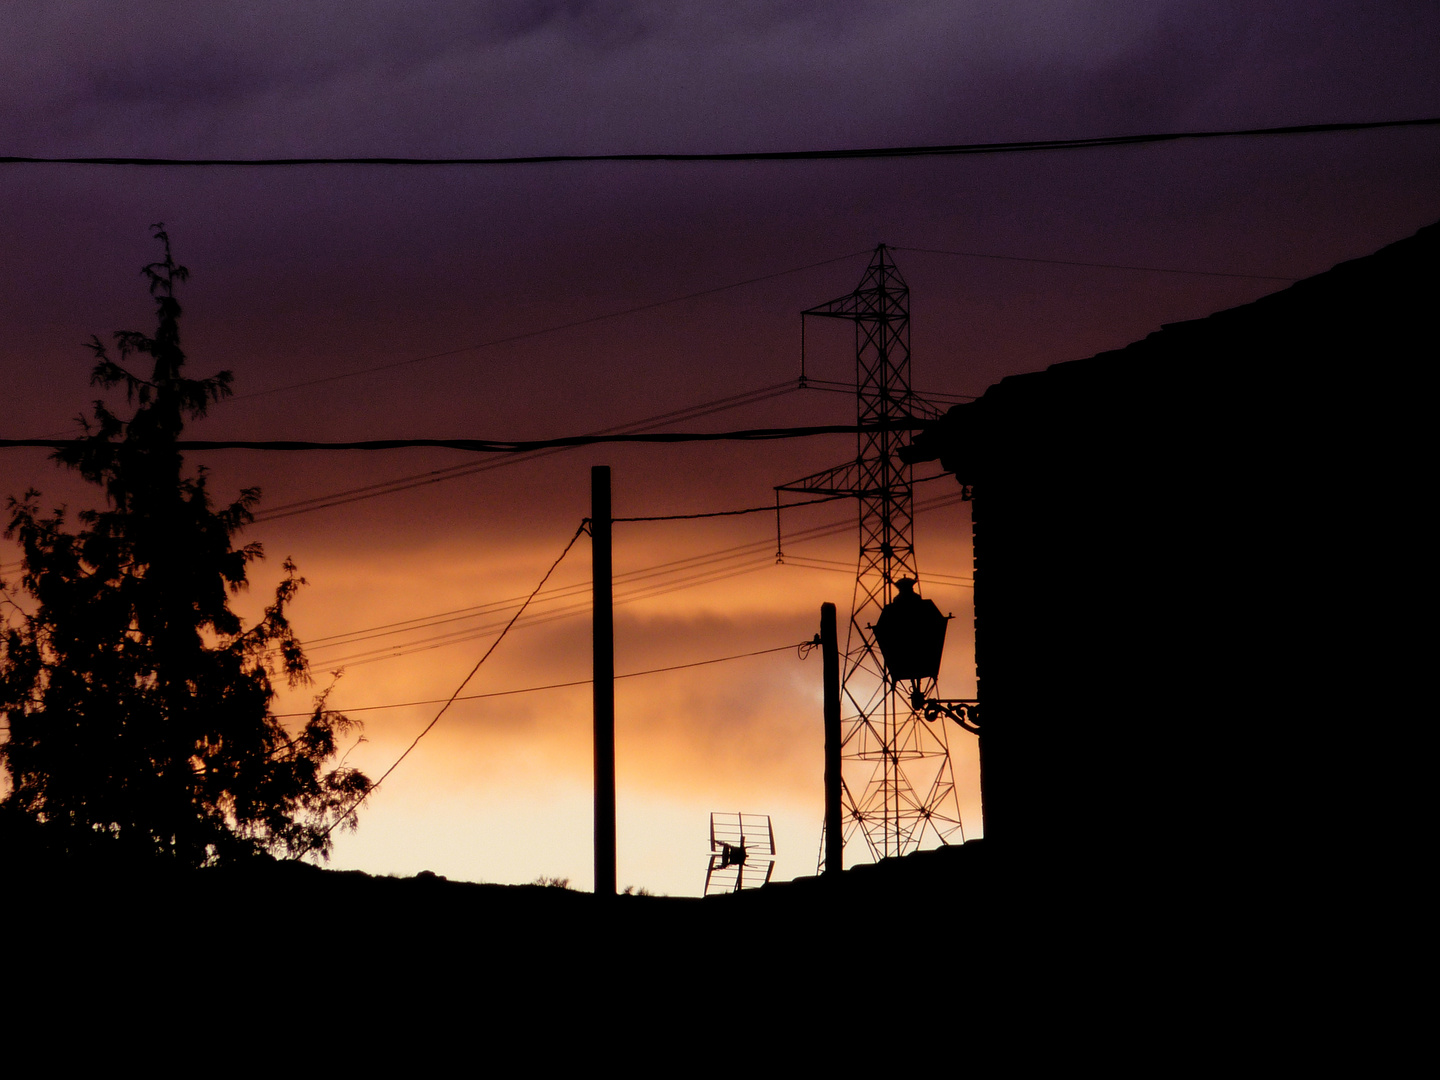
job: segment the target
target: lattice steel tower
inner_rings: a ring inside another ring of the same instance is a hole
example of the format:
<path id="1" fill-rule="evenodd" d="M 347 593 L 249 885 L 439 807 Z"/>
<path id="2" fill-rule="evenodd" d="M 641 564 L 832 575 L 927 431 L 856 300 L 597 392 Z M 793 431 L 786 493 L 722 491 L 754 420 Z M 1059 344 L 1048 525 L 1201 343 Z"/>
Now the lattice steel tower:
<path id="1" fill-rule="evenodd" d="M 896 459 L 901 433 L 884 429 L 859 432 L 856 460 L 778 487 L 777 491 L 854 496 L 859 502 L 859 560 L 842 672 L 843 808 L 846 846 L 860 835 L 872 859 L 908 853 L 932 837 L 945 844 L 962 830 L 944 718 L 928 721 L 911 706 L 909 693 L 890 684 L 871 628 L 903 577 L 919 580 L 913 541 L 913 470 Z M 909 290 L 884 244 L 879 246 L 854 292 L 802 313 L 802 352 L 806 316 L 853 321 L 855 328 L 857 419 L 860 426 L 903 422 L 932 411 L 914 397 L 910 383 Z M 933 679 L 921 687 L 927 697 L 935 696 Z"/>

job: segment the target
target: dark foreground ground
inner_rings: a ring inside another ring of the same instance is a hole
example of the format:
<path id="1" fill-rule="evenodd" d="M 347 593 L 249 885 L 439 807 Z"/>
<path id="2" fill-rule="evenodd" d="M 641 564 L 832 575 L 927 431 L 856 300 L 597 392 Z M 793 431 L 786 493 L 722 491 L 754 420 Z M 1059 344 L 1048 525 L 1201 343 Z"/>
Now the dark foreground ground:
<path id="1" fill-rule="evenodd" d="M 1309 1016 L 1307 1040 L 1322 1013 L 1295 1002 L 1325 994 L 1349 964 L 1346 946 L 1316 921 L 1310 903 L 1279 902 L 1219 849 L 1197 854 L 1180 872 L 1157 873 L 1151 860 L 1096 855 L 1060 864 L 1007 862 L 982 840 L 849 869 L 834 880 L 809 878 L 711 899 L 627 896 L 604 899 L 562 888 L 452 882 L 433 875 L 391 879 L 291 863 L 261 863 L 191 872 L 137 872 L 0 861 L 0 946 L 3 950 L 0 1014 L 8 1030 L 52 1056 L 80 1046 L 203 1046 L 203 1071 L 214 1071 L 214 1054 L 366 1052 L 385 1046 L 385 1068 L 433 1063 L 436 1045 L 514 1071 L 567 1072 L 603 1061 L 661 1075 L 737 1069 L 748 1075 L 776 1055 L 793 1066 L 819 1062 L 848 1076 L 863 1062 L 880 1067 L 943 1066 L 952 1073 L 968 1062 L 1129 1062 L 1157 1068 L 1213 1052 L 1235 1039 L 1288 1030 L 1289 1016 Z M 30 1026 L 60 1016 L 65 1026 Z"/>
<path id="2" fill-rule="evenodd" d="M 917 981 L 945 985 L 956 962 L 993 938 L 987 853 L 982 840 L 849 869 L 836 880 L 807 878 L 711 899 L 636 896 L 599 897 L 559 887 L 463 883 L 427 874 L 411 878 L 376 877 L 290 862 L 267 862 L 187 872 L 134 871 L 34 864 L 5 886 L 3 904 L 9 959 L 40 982 L 85 983 L 158 979 L 166 984 L 202 969 L 234 989 L 256 994 L 338 980 L 389 988 L 459 982 L 474 992 L 493 990 L 574 999 L 618 993 L 663 1004 L 677 995 L 718 996 L 773 991 L 780 982 L 796 993 L 829 987 L 841 971 L 880 955 L 922 964 Z"/>

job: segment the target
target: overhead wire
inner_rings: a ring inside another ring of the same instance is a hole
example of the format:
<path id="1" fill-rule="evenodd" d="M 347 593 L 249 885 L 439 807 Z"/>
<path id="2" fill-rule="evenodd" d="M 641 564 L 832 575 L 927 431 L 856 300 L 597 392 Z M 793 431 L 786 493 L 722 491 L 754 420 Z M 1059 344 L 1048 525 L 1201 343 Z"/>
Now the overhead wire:
<path id="1" fill-rule="evenodd" d="M 618 586 L 665 574 L 689 571 L 700 565 L 715 563 L 769 551 L 770 540 L 753 541 L 616 574 L 613 579 Z M 794 531 L 788 535 L 792 543 L 802 543 L 829 537 L 853 529 L 854 520 L 839 520 Z M 920 500 L 915 505 L 915 512 L 923 512 L 965 501 L 963 492 Z M 550 591 L 552 596 L 572 591 L 588 589 L 588 583 Z M 943 473 L 914 482 L 918 483 L 946 478 L 949 474 Z M 458 609 L 451 612 L 437 613 L 441 615 L 457 614 L 468 609 Z M 521 599 L 517 597 L 512 600 L 496 602 L 503 605 Z"/>
<path id="2" fill-rule="evenodd" d="M 665 582 L 656 582 L 617 592 L 612 603 L 616 607 L 766 569 L 774 563 L 768 559 L 756 560 L 752 554 L 745 563 L 731 557 L 731 565 L 693 569 L 684 575 Z M 415 654 L 488 636 L 501 623 L 493 622 L 395 644 L 324 660 L 325 666 L 347 668 Z M 583 615 L 592 609 L 587 595 L 591 586 L 588 581 L 572 590 L 571 596 L 579 598 L 546 611 L 535 611 L 520 622 L 529 627 Z M 332 649 L 375 639 L 357 638 L 350 641 L 323 647 Z"/>
<path id="3" fill-rule="evenodd" d="M 967 251 L 895 246 L 891 250 L 905 252 L 936 254 L 982 259 L 1090 268 L 1113 269 L 1182 275 L 1293 282 L 1301 279 L 1291 276 L 1200 270 L 1125 264 L 1004 255 Z"/>
<path id="4" fill-rule="evenodd" d="M 301 389 L 529 339 L 667 306 L 806 271 L 864 255 L 868 250 L 838 256 L 681 295 L 485 341 L 350 371 L 227 397 L 217 404 L 240 402 L 295 389 Z M 1083 267 L 1149 271 L 1163 273 L 1294 281 L 1292 277 L 1239 273 L 1017 256 L 983 252 L 897 246 L 892 250 L 1000 260 Z M 853 386 L 831 380 L 807 379 L 803 388 L 853 393 Z M 934 400 L 970 400 L 975 396 L 916 392 L 918 396 Z"/>
<path id="5" fill-rule="evenodd" d="M 637 602 L 770 568 L 775 565 L 769 539 L 692 556 L 616 575 L 615 606 Z M 327 667 L 352 667 L 427 651 L 484 637 L 502 623 L 498 621 L 318 661 Z M 311 651 L 319 652 L 426 629 L 491 614 L 513 600 L 478 606 L 472 614 L 463 614 L 471 609 L 458 609 L 408 621 L 408 625 L 387 624 L 311 643 Z M 577 616 L 590 610 L 588 581 L 550 591 L 534 598 L 539 604 L 573 600 L 549 611 L 536 611 L 519 622 L 528 627 Z M 791 544 L 805 543 L 852 530 L 855 522 L 847 520 L 796 531 L 786 541 Z M 916 502 L 916 514 L 964 502 L 961 492 Z"/>
<path id="6" fill-rule="evenodd" d="M 632 595 L 622 587 L 657 577 L 679 574 L 693 575 L 698 568 L 749 558 L 762 552 L 769 553 L 769 540 L 746 543 L 615 574 L 613 580 L 621 589 L 620 600 Z M 372 638 L 422 629 L 442 623 L 492 613 L 522 599 L 515 597 L 472 608 L 455 609 L 407 621 L 411 625 L 389 624 L 311 641 L 331 641 L 337 638 L 347 638 L 337 644 L 348 644 Z M 792 533 L 792 543 L 802 543 L 835 535 L 853 528 L 853 520 L 821 524 Z M 589 582 L 543 591 L 537 599 L 543 604 L 589 592 Z M 959 494 L 920 502 L 916 511 L 928 510 L 960 499 Z M 323 648 L 337 647 L 333 644 L 319 646 Z"/>
<path id="7" fill-rule="evenodd" d="M 805 568 L 838 572 L 854 575 L 856 571 L 856 565 L 854 561 L 845 562 L 808 556 L 793 556 L 787 554 L 785 562 L 787 566 L 793 565 Z M 928 572 L 923 576 L 926 583 L 936 583 L 955 587 L 974 588 L 974 579 L 950 575 Z"/>
<path id="8" fill-rule="evenodd" d="M 824 161 L 969 155 L 1106 148 L 1167 142 L 1229 138 L 1289 136 L 1440 125 L 1440 117 L 1362 122 L 1339 122 L 1259 128 L 1194 130 L 1064 139 L 777 151 L 565 154 L 477 157 L 332 156 L 257 158 L 221 158 L 133 156 L 50 156 L 0 155 L 0 165 L 55 165 L 158 167 L 228 167 L 397 166 L 404 167 L 517 166 L 542 164 L 617 163 L 751 162 Z"/>
<path id="9" fill-rule="evenodd" d="M 247 450 L 290 452 L 319 451 L 385 451 L 410 448 L 451 449 L 477 453 L 522 454 L 539 450 L 622 443 L 676 444 L 683 443 L 737 441 L 774 441 L 837 434 L 914 430 L 922 425 L 911 419 L 886 419 L 869 423 L 817 425 L 740 429 L 716 432 L 633 432 L 614 434 L 576 435 L 530 440 L 408 438 L 346 441 L 286 440 L 208 440 L 178 439 L 169 445 L 180 451 Z M 85 439 L 0 439 L 0 448 L 46 446 L 61 449 L 95 444 Z M 111 443 L 116 449 L 123 444 Z"/>
<path id="10" fill-rule="evenodd" d="M 366 792 L 356 799 L 321 832 L 319 838 L 293 857 L 302 858 L 322 842 L 368 798 L 374 793 L 436 725 L 480 668 L 486 662 L 554 572 L 584 532 L 587 522 L 583 520 L 572 536 L 531 593 L 430 722 L 377 780 L 370 784 Z"/>
<path id="11" fill-rule="evenodd" d="M 257 521 L 271 520 L 392 493 L 510 464 L 520 457 L 537 457 L 560 451 L 569 447 L 548 447 L 516 454 L 514 458 L 477 465 L 471 463 L 399 478 L 280 506 L 256 516 Z M 857 252 L 672 298 L 488 342 L 351 373 L 357 374 L 394 367 L 495 344 L 527 338 L 692 299 L 852 258 L 865 252 Z M 779 383 L 607 429 L 592 435 L 601 436 L 646 430 L 684 418 L 689 419 L 765 400 L 804 388 L 788 381 Z M 767 506 L 740 510 L 616 520 L 679 520 L 730 516 L 769 511 L 774 508 Z M 247 398 L 332 380 L 328 378 L 289 386 L 272 388 L 239 397 Z M 23 561 L 0 566 L 3 573 L 22 568 Z M 17 445 L 50 440 L 8 440 L 0 445 Z M 799 506 L 828 501 L 838 496 L 788 505 Z M 335 636 L 354 642 L 366 639 L 352 634 Z"/>
<path id="12" fill-rule="evenodd" d="M 427 616 L 312 640 L 307 647 L 323 649 L 334 648 L 367 640 L 425 629 L 433 626 L 491 614 L 523 599 L 519 596 L 468 608 L 455 609 Z M 768 547 L 768 540 L 683 558 L 614 575 L 614 584 L 622 586 L 660 576 L 692 572 L 699 566 L 749 557 Z M 538 603 L 551 603 L 588 593 L 591 584 L 587 581 L 544 591 L 536 599 Z M 838 526 L 824 526 L 824 535 L 851 527 L 849 522 Z M 468 628 L 464 633 L 480 633 L 492 627 Z M 622 590 L 620 597 L 621 603 L 629 594 Z M 797 533 L 801 538 L 795 542 L 804 542 L 804 533 Z"/>
<path id="13" fill-rule="evenodd" d="M 712 665 L 795 649 L 808 643 L 802 642 L 725 656 L 614 675 L 615 680 L 628 679 Z M 504 697 L 593 684 L 593 679 L 587 678 L 473 695 L 462 695 L 453 699 L 461 702 Z M 336 708 L 334 712 L 345 713 L 375 711 L 438 704 L 447 699 L 428 699 L 416 701 Z M 278 719 L 302 718 L 313 715 L 312 711 L 272 714 Z"/>
<path id="14" fill-rule="evenodd" d="M 611 518 L 613 523 L 641 523 L 692 520 L 749 515 L 759 513 L 769 513 L 830 502 L 852 497 L 848 495 L 831 495 L 820 498 L 787 504 L 768 505 L 730 510 L 678 514 Z"/>
<path id="15" fill-rule="evenodd" d="M 511 456 L 493 461 L 471 462 L 396 478 L 391 480 L 287 503 L 256 514 L 255 523 L 271 521 L 366 500 L 538 459 L 571 449 L 566 447 Z M 793 393 L 797 388 L 793 380 L 777 383 L 594 432 L 598 435 L 648 431 L 669 423 L 696 419 Z"/>
<path id="16" fill-rule="evenodd" d="M 505 467 L 563 452 L 570 448 L 558 448 L 510 456 L 495 461 L 471 462 L 410 475 L 283 504 L 255 514 L 256 524 L 365 500 Z M 795 391 L 794 381 L 787 381 L 598 431 L 596 435 L 648 430 L 681 420 L 693 419 L 767 400 Z"/>
<path id="17" fill-rule="evenodd" d="M 424 630 L 432 627 L 494 614 L 526 599 L 521 595 L 341 633 L 308 639 L 306 649 L 311 653 L 358 644 L 364 641 Z M 768 541 L 758 541 L 703 553 L 616 574 L 613 581 L 621 587 L 657 577 L 680 573 L 690 575 L 679 580 L 687 586 L 699 576 L 716 572 L 713 568 L 696 575 L 697 568 L 743 559 L 768 549 Z M 589 593 L 589 581 L 542 591 L 530 598 L 531 604 L 550 603 Z M 802 543 L 851 529 L 852 522 L 838 522 L 795 531 L 791 542 Z M 487 633 L 504 624 L 503 620 L 463 630 L 455 641 L 469 640 Z M 588 602 L 562 609 L 559 617 L 568 617 L 588 609 Z M 443 636 L 405 643 L 404 647 L 438 641 L 444 644 L 454 643 Z M 623 588 L 616 602 L 647 598 L 633 591 L 625 592 Z M 322 661 L 326 666 L 350 662 L 354 656 Z M 937 504 L 934 500 L 917 505 L 917 511 Z M 383 651 L 382 659 L 392 655 L 388 648 Z M 520 621 L 527 625 L 535 616 Z M 545 621 L 556 613 L 547 611 Z"/>
<path id="18" fill-rule="evenodd" d="M 386 363 L 230 396 L 216 404 L 237 403 L 291 390 L 302 389 L 521 341 L 664 307 L 803 272 L 869 254 L 867 250 L 824 259 L 779 271 L 597 315 Z M 999 260 L 1083 267 L 1149 271 L 1163 273 L 1294 281 L 1291 277 L 1069 260 L 904 246 L 894 246 L 892 250 Z M 843 392 L 854 392 L 848 384 L 823 385 L 832 381 L 809 379 L 815 389 L 843 388 Z M 920 396 L 938 399 L 953 395 L 924 394 Z"/>
<path id="19" fill-rule="evenodd" d="M 820 379 L 806 375 L 803 388 L 844 394 L 852 398 L 856 396 L 856 385 L 852 382 Z M 948 392 L 917 391 L 911 391 L 914 397 L 924 400 L 948 403 L 961 403 L 976 400 L 980 395 L 963 394 Z"/>
<path id="20" fill-rule="evenodd" d="M 611 319 L 693 299 L 843 261 L 866 253 L 856 252 L 683 295 L 484 342 L 373 367 L 231 397 L 228 401 L 237 401 L 402 366 Z M 508 461 L 469 463 L 409 475 L 273 507 L 256 515 L 256 523 L 274 520 L 371 499 L 516 463 Z M 647 430 L 644 425 L 661 426 L 667 417 L 696 419 L 711 412 L 753 404 L 803 388 L 853 394 L 853 385 L 830 380 L 808 378 L 802 387 L 784 382 L 646 420 L 589 433 L 595 436 Z M 1023 257 L 980 252 L 904 247 L 900 250 L 1066 265 L 1262 278 L 1267 275 L 1220 274 L 1215 272 Z M 956 402 L 974 399 L 974 395 L 917 391 L 917 397 L 935 402 Z M 516 454 L 516 458 L 548 456 L 565 448 L 553 448 Z M 21 565 L 17 562 L 0 568 L 7 573 Z M 28 440 L 11 442 L 11 446 L 32 443 Z"/>
<path id="21" fill-rule="evenodd" d="M 232 396 L 225 400 L 232 402 L 247 400 L 295 389 L 307 388 L 373 373 L 381 372 L 488 348 L 514 343 L 652 310 L 803 272 L 869 254 L 867 250 L 845 254 L 771 273 L 601 314 L 504 336 L 473 344 L 439 351 L 388 363 Z"/>
<path id="22" fill-rule="evenodd" d="M 744 565 L 698 571 L 678 580 L 644 586 L 614 597 L 613 606 L 620 606 L 766 569 L 773 564 L 768 560 Z M 482 627 L 452 632 L 408 643 L 395 650 L 376 650 L 328 661 L 326 665 L 357 666 L 399 656 L 405 656 L 487 636 L 494 629 L 495 623 Z M 581 615 L 591 610 L 590 601 L 582 600 L 552 611 L 535 614 L 524 620 L 525 626 L 533 626 Z M 587 582 L 583 590 L 588 592 L 589 586 Z"/>
<path id="23" fill-rule="evenodd" d="M 355 631 L 313 638 L 306 645 L 312 651 L 415 630 L 435 625 L 472 618 L 500 610 L 523 599 L 519 596 L 455 609 L 407 620 L 400 620 Z M 676 560 L 616 575 L 616 584 L 625 584 L 657 575 L 693 567 L 697 563 L 721 558 L 734 552 L 753 554 L 770 546 L 766 540 Z M 737 516 L 757 512 L 774 512 L 775 506 L 769 505 L 744 510 L 612 519 L 617 522 L 677 521 L 713 517 Z M 792 544 L 831 535 L 852 527 L 848 521 L 793 532 L 786 538 Z M 551 590 L 538 597 L 543 602 L 573 594 L 589 587 L 584 585 Z M 829 496 L 824 498 L 782 505 L 782 510 L 837 501 L 850 496 Z M 959 501 L 958 495 L 917 503 L 916 512 Z M 913 481 L 918 484 L 945 478 L 950 474 L 941 473 Z M 15 563 L 12 568 L 18 568 L 23 564 Z"/>

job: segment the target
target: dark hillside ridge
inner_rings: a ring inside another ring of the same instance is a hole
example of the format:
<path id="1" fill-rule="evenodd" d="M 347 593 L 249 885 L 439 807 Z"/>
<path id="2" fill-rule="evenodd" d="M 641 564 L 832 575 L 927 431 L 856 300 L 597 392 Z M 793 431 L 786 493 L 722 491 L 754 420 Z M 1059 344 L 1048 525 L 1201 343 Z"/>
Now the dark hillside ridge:
<path id="1" fill-rule="evenodd" d="M 123 873 L 70 866 L 31 867 L 21 903 L 6 898 L 5 924 L 26 927 L 18 941 L 13 934 L 10 960 L 21 968 L 63 977 L 123 979 L 141 971 L 179 979 L 193 969 L 197 952 L 224 969 L 227 984 L 258 994 L 302 980 L 308 960 L 292 944 L 301 927 L 312 926 L 321 934 L 322 952 L 349 955 L 358 975 L 409 985 L 456 972 L 482 973 L 486 982 L 567 999 L 579 993 L 587 972 L 603 972 L 606 983 L 650 999 L 743 992 L 758 977 L 757 964 L 796 990 L 820 990 L 854 960 L 855 927 L 865 920 L 916 917 L 945 926 L 945 948 L 955 947 L 962 914 L 975 919 L 984 908 L 990 879 L 982 840 L 846 870 L 838 882 L 813 877 L 708 899 L 621 895 L 610 900 L 556 886 L 464 883 L 425 873 L 413 878 L 376 877 L 355 871 L 332 871 L 294 862 L 264 862 L 195 871 Z"/>

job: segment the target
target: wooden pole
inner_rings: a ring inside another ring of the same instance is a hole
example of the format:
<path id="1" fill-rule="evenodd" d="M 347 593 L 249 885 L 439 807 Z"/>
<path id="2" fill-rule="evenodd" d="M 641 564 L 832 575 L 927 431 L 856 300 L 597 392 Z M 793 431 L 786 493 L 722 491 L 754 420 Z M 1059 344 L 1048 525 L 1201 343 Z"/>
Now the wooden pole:
<path id="1" fill-rule="evenodd" d="M 615 896 L 617 883 L 616 846 L 614 718 L 614 667 L 610 467 L 593 465 L 591 472 L 591 509 L 593 620 L 594 840 L 594 893 L 598 896 Z"/>
<path id="2" fill-rule="evenodd" d="M 840 678 L 836 606 L 832 603 L 823 603 L 821 611 L 821 641 L 823 680 L 823 704 L 825 747 L 825 830 L 826 840 L 825 863 L 826 875 L 837 874 L 843 869 L 843 829 L 841 815 L 841 794 L 842 790 Z"/>

